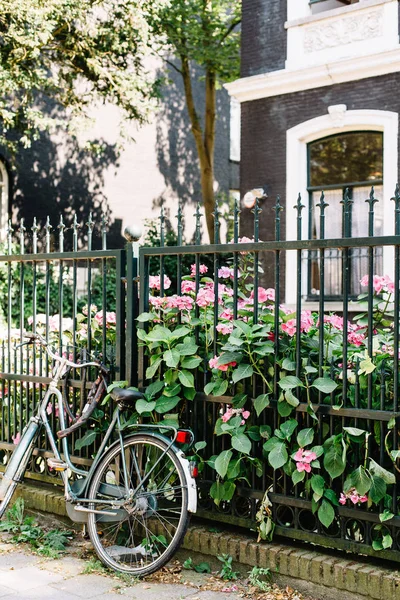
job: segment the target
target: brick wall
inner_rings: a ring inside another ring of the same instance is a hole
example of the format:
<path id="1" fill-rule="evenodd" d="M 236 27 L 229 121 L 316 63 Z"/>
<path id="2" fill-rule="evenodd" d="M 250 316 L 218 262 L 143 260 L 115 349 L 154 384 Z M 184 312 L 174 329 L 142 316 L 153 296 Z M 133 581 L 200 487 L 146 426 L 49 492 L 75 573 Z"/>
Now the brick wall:
<path id="1" fill-rule="evenodd" d="M 397 92 L 400 84 L 400 73 L 310 90 L 244 103 L 242 107 L 241 185 L 241 194 L 255 187 L 267 184 L 270 199 L 264 209 L 260 223 L 260 239 L 266 240 L 274 238 L 274 224 L 271 206 L 277 194 L 281 196 L 283 205 L 285 204 L 286 180 L 286 131 L 293 126 L 321 115 L 327 115 L 327 106 L 345 103 L 348 110 L 365 109 L 386 110 L 400 112 L 400 99 Z M 242 211 L 242 235 L 252 235 L 252 214 Z M 264 213 L 271 209 L 271 218 Z M 296 198 L 292 198 L 291 205 L 295 204 Z"/>
<path id="2" fill-rule="evenodd" d="M 242 43 L 241 66 L 241 76 L 245 77 L 284 68 L 286 56 L 286 32 L 284 28 L 287 12 L 287 0 L 243 0 L 242 17 Z"/>

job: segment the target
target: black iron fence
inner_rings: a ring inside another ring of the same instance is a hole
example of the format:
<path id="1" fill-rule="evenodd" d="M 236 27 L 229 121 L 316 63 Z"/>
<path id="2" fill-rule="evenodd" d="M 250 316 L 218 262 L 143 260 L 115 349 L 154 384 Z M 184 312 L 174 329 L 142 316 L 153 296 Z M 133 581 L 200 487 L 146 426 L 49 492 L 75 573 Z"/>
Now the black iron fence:
<path id="1" fill-rule="evenodd" d="M 297 241 L 282 240 L 282 206 L 278 197 L 273 207 L 262 207 L 255 201 L 252 239 L 240 237 L 240 210 L 237 204 L 232 214 L 232 243 L 220 243 L 220 212 L 215 206 L 215 245 L 201 245 L 201 213 L 196 210 L 195 244 L 183 244 L 181 210 L 177 216 L 178 246 L 165 246 L 164 216 L 160 220 L 160 247 L 141 247 L 138 262 L 129 242 L 125 250 L 107 250 L 104 230 L 101 236 L 102 250 L 91 250 L 92 224 L 88 224 L 88 248 L 78 250 L 75 223 L 71 230 L 73 252 L 64 252 L 64 228 L 60 227 L 55 251 L 50 250 L 50 225 L 44 231 L 43 248 L 38 252 L 37 227 L 32 228 L 29 254 L 25 252 L 27 233 L 21 225 L 15 247 L 10 229 L 4 255 L 0 256 L 4 334 L 1 350 L 0 466 L 4 464 L 48 377 L 49 366 L 41 355 L 30 356 L 14 350 L 14 334 L 41 327 L 49 335 L 52 328 L 60 350 L 74 353 L 79 346 L 98 353 L 112 365 L 115 379 L 123 379 L 142 388 L 168 377 L 166 364 L 154 362 L 160 347 L 157 341 L 150 349 L 143 333 L 157 326 L 157 311 L 169 311 L 169 326 L 191 327 L 196 341 L 192 354 L 196 362 L 185 362 L 193 377 L 196 396 L 188 393 L 175 411 L 183 422 L 193 428 L 197 440 L 208 443 L 199 453 L 204 461 L 200 489 L 200 515 L 213 520 L 254 528 L 266 491 L 271 502 L 271 516 L 279 535 L 355 552 L 372 553 L 393 560 L 400 560 L 400 518 L 398 514 L 398 469 L 399 365 L 400 195 L 398 188 L 393 199 L 394 235 L 374 238 L 374 192 L 366 201 L 367 238 L 350 238 L 352 202 L 346 194 L 340 206 L 328 208 L 322 194 L 319 206 L 319 239 L 303 239 L 302 202 L 299 196 L 294 212 L 289 208 L 287 218 L 297 218 Z M 239 475 L 216 472 L 215 459 L 223 452 L 232 452 L 233 460 L 247 461 L 248 468 Z M 81 434 L 71 441 L 76 462 L 88 463 L 97 443 Z M 325 222 L 330 210 L 342 210 L 344 238 L 325 240 Z M 333 298 L 327 285 L 326 262 L 333 254 L 339 265 L 340 294 Z M 76 409 L 88 384 L 73 373 L 66 386 L 71 405 Z M 30 477 L 54 480 L 45 467 L 46 446 L 38 447 L 30 471 Z M 241 414 L 236 433 L 248 438 L 252 451 L 241 453 L 232 443 L 229 420 Z M 275 240 L 259 241 L 260 219 L 275 219 Z M 222 494 L 217 505 L 210 496 L 210 489 L 220 489 L 226 480 L 236 492 L 228 498 Z M 254 335 L 249 353 L 231 348 L 244 340 L 234 331 L 239 326 L 246 336 Z M 250 376 L 239 377 L 237 370 L 252 359 Z M 282 464 L 271 455 L 275 444 L 287 459 Z M 140 321 L 141 332 L 136 330 L 136 315 L 151 312 L 154 316 Z M 307 450 L 317 455 L 309 461 L 303 452 L 307 447 L 306 434 L 314 440 Z M 96 430 L 99 434 L 108 414 L 97 415 Z M 354 269 L 354 256 L 362 256 L 362 269 Z M 234 355 L 228 365 L 219 360 L 227 352 Z M 356 279 L 362 293 L 356 302 Z M 163 360 L 176 364 L 173 353 Z M 57 416 L 54 410 L 53 425 L 57 428 Z M 311 278 L 315 293 L 310 297 Z"/>

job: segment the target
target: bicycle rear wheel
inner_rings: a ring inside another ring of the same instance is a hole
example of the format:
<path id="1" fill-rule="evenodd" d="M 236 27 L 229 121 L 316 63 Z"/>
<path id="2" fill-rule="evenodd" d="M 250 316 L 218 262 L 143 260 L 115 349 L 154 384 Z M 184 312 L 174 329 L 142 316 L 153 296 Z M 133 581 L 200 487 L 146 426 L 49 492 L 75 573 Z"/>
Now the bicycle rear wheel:
<path id="1" fill-rule="evenodd" d="M 89 504 L 89 508 L 110 513 L 102 514 L 88 513 L 88 531 L 95 550 L 102 562 L 110 568 L 134 575 L 147 575 L 159 569 L 169 561 L 183 540 L 189 522 L 188 503 L 188 491 L 185 473 L 175 452 L 162 440 L 146 434 L 138 434 L 126 439 L 122 450 L 120 444 L 108 452 L 95 471 L 89 492 L 89 499 L 94 499 L 95 503 Z M 115 502 L 114 508 L 110 502 Z"/>

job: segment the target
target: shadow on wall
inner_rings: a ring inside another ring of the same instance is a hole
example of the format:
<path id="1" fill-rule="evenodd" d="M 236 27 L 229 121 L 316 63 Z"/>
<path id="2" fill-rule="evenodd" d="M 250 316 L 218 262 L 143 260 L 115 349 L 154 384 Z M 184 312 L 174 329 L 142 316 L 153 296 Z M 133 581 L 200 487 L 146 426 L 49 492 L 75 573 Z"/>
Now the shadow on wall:
<path id="1" fill-rule="evenodd" d="M 33 142 L 30 149 L 21 151 L 16 160 L 16 167 L 14 171 L 14 192 L 11 210 L 13 222 L 18 228 L 22 217 L 27 228 L 27 238 L 31 238 L 30 229 L 35 216 L 39 227 L 38 237 L 43 240 L 45 223 L 48 215 L 52 226 L 52 245 L 58 249 L 58 227 L 61 214 L 65 225 L 65 250 L 72 250 L 72 234 L 71 227 L 75 213 L 80 226 L 79 231 L 79 247 L 87 246 L 87 223 L 91 212 L 94 223 L 93 236 L 93 249 L 101 248 L 101 226 L 103 215 L 107 223 L 107 244 L 109 248 L 119 248 L 124 244 L 120 219 L 114 222 L 107 198 L 103 192 L 104 180 L 104 173 L 110 165 L 118 166 L 118 153 L 115 145 L 111 145 L 100 139 L 92 142 L 95 152 L 82 147 L 75 138 L 68 137 L 60 132 L 53 135 L 44 132 L 38 141 Z"/>
<path id="2" fill-rule="evenodd" d="M 168 72 L 168 79 L 162 89 L 162 101 L 158 111 L 156 124 L 157 128 L 156 148 L 158 168 L 164 179 L 166 188 L 165 192 L 153 200 L 153 210 L 157 212 L 163 204 L 166 216 L 176 231 L 176 216 L 179 200 L 184 208 L 185 218 L 185 236 L 188 241 L 194 235 L 195 221 L 193 216 L 198 202 L 202 203 L 199 163 L 196 147 L 187 110 L 181 75 L 171 68 Z M 229 191 L 229 97 L 225 90 L 219 90 L 217 94 L 217 113 L 215 151 L 215 177 L 218 195 L 227 198 Z M 203 118 L 205 99 L 204 82 L 201 69 L 196 68 L 192 80 L 196 108 L 203 124 Z M 160 69 L 156 76 L 160 78 L 166 78 L 165 70 Z"/>

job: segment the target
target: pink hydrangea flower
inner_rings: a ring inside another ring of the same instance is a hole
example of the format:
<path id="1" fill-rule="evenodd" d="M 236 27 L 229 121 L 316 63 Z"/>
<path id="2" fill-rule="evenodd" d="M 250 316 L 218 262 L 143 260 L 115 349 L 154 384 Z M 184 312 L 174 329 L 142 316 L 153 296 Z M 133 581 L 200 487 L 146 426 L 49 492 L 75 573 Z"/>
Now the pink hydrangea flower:
<path id="1" fill-rule="evenodd" d="M 167 298 L 165 304 L 166 308 L 176 308 L 181 311 L 186 310 L 191 310 L 194 304 L 194 300 L 191 297 L 175 295 Z"/>
<path id="2" fill-rule="evenodd" d="M 271 288 L 266 289 L 262 287 L 258 287 L 258 301 L 259 303 L 263 303 L 269 301 L 274 301 L 275 299 L 275 289 Z M 250 299 L 254 299 L 254 290 L 253 290 L 250 295 Z"/>
<path id="3" fill-rule="evenodd" d="M 311 462 L 317 459 L 317 455 L 313 451 L 309 450 L 304 450 L 303 448 L 299 448 L 295 455 L 294 454 L 294 459 L 296 463 L 296 468 L 298 472 L 304 472 L 311 473 Z"/>
<path id="4" fill-rule="evenodd" d="M 214 292 L 212 288 L 208 287 L 202 287 L 204 288 L 200 288 L 196 298 L 196 303 L 199 307 L 204 308 L 214 304 Z"/>
<path id="5" fill-rule="evenodd" d="M 209 360 L 209 365 L 211 369 L 215 368 L 221 371 L 226 372 L 230 366 L 234 367 L 238 364 L 235 361 L 225 364 L 221 364 L 219 365 L 217 364 L 220 357 L 216 356 L 215 356 Z"/>
<path id="6" fill-rule="evenodd" d="M 183 280 L 181 284 L 181 293 L 184 294 L 195 292 L 196 287 L 195 282 L 186 280 Z"/>
<path id="7" fill-rule="evenodd" d="M 348 334 L 348 342 L 358 347 L 362 345 L 364 343 L 365 339 L 365 335 L 361 333 L 352 332 Z"/>
<path id="8" fill-rule="evenodd" d="M 218 271 L 218 277 L 221 278 L 228 279 L 226 278 L 233 279 L 234 277 L 234 269 L 226 266 L 222 266 Z"/>
<path id="9" fill-rule="evenodd" d="M 220 318 L 223 319 L 230 321 L 233 320 L 234 316 L 233 314 L 233 310 L 229 308 L 225 308 L 221 314 L 220 313 Z"/>
<path id="10" fill-rule="evenodd" d="M 208 272 L 208 268 L 206 265 L 202 264 L 200 264 L 199 267 L 199 273 L 201 274 L 205 274 Z M 192 264 L 191 267 L 191 276 L 194 277 L 195 277 L 196 273 L 196 264 Z"/>
<path id="11" fill-rule="evenodd" d="M 222 414 L 221 418 L 223 422 L 227 422 L 234 416 L 241 415 L 242 417 L 241 425 L 244 425 L 246 420 L 250 417 L 250 411 L 246 411 L 242 408 L 238 409 L 233 409 L 232 407 L 228 407 L 225 412 L 225 413 Z"/>
<path id="12" fill-rule="evenodd" d="M 226 335 L 231 334 L 233 330 L 233 325 L 231 324 L 227 324 L 221 323 L 216 326 L 217 331 L 224 335 Z"/>
<path id="13" fill-rule="evenodd" d="M 314 320 L 312 314 L 310 310 L 305 310 L 301 312 L 301 331 L 307 333 L 314 325 Z"/>
<path id="14" fill-rule="evenodd" d="M 364 503 L 368 501 L 368 499 L 367 495 L 360 495 L 354 487 L 351 487 L 347 492 L 343 492 L 340 494 L 339 503 L 343 505 L 345 505 L 347 501 L 348 500 L 349 500 L 355 505 L 360 503 Z"/>
<path id="15" fill-rule="evenodd" d="M 155 276 L 150 276 L 149 279 L 149 288 L 152 289 L 160 291 L 161 287 L 161 278 L 160 274 Z M 164 281 L 163 279 L 164 286 L 163 286 L 165 290 L 170 288 L 171 285 L 171 281 L 167 275 L 164 275 Z"/>
<path id="16" fill-rule="evenodd" d="M 109 327 L 116 324 L 116 313 L 114 312 L 106 312 L 105 318 L 106 326 L 107 327 Z M 103 326 L 104 322 L 104 318 L 103 311 L 100 311 L 93 317 L 100 326 Z"/>
<path id="17" fill-rule="evenodd" d="M 290 319 L 285 323 L 281 324 L 281 329 L 291 337 L 295 336 L 296 330 L 296 320 L 294 319 Z"/>
<path id="18" fill-rule="evenodd" d="M 394 283 L 392 279 L 387 275 L 383 276 L 375 275 L 373 277 L 373 287 L 374 291 L 378 294 L 382 291 L 386 291 L 390 293 L 394 293 Z M 361 286 L 365 287 L 368 286 L 369 280 L 368 275 L 365 275 L 360 281 Z"/>
<path id="19" fill-rule="evenodd" d="M 162 297 L 150 296 L 149 300 L 149 304 L 155 307 L 156 308 L 164 308 L 167 300 L 165 297 Z"/>

